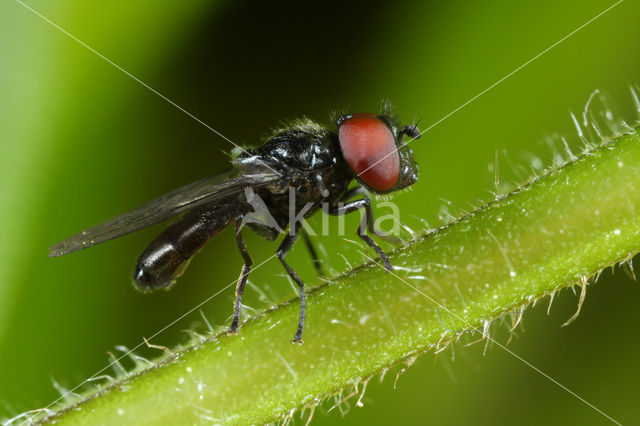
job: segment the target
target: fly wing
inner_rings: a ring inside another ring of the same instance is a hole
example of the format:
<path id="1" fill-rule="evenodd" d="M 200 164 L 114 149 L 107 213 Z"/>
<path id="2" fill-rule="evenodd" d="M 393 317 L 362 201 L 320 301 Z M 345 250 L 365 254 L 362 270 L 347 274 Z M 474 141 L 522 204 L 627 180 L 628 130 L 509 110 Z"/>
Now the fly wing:
<path id="1" fill-rule="evenodd" d="M 81 250 L 158 223 L 197 207 L 241 192 L 247 187 L 257 188 L 281 179 L 280 175 L 271 170 L 266 169 L 258 172 L 243 174 L 235 170 L 212 176 L 186 185 L 162 196 L 140 207 L 70 237 L 50 247 L 49 252 L 50 257 L 59 256 Z"/>

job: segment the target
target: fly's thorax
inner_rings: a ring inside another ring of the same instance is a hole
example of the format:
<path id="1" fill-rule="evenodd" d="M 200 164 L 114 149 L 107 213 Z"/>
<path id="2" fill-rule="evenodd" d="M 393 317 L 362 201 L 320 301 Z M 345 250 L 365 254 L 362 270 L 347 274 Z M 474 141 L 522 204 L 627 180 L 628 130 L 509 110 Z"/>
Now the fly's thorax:
<path id="1" fill-rule="evenodd" d="M 347 190 L 353 178 L 351 174 L 343 164 L 338 164 L 319 170 L 308 171 L 308 170 L 300 171 L 291 175 L 290 184 L 288 191 L 289 203 L 295 203 L 297 208 L 302 208 L 306 203 L 319 204 L 323 202 L 332 202 L 341 198 Z"/>
<path id="2" fill-rule="evenodd" d="M 284 171 L 293 174 L 304 171 L 309 172 L 322 170 L 335 164 L 337 160 L 341 155 L 337 135 L 309 120 L 299 120 L 288 127 L 275 132 L 264 145 L 257 149 L 257 153 L 264 160 Z"/>
<path id="3" fill-rule="evenodd" d="M 269 193 L 268 205 L 274 210 L 279 211 L 289 210 L 289 205 L 293 205 L 297 209 L 301 209 L 308 203 L 315 203 L 319 204 L 328 199 L 333 199 L 342 195 L 353 178 L 342 156 L 337 135 L 309 120 L 302 120 L 292 123 L 289 127 L 274 132 L 266 143 L 254 152 L 261 160 L 282 174 L 286 177 L 265 187 Z"/>
<path id="4" fill-rule="evenodd" d="M 288 179 L 282 179 L 273 182 L 265 186 L 265 190 L 269 193 L 274 195 L 278 195 L 287 194 L 289 187 L 289 183 Z"/>

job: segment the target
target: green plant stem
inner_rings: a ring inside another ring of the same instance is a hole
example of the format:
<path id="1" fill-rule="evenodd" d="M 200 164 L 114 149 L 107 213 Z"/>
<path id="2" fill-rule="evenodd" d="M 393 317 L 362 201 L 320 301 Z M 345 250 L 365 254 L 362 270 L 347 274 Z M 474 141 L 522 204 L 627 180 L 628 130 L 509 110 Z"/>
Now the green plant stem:
<path id="1" fill-rule="evenodd" d="M 444 227 L 420 237 L 392 253 L 391 262 L 400 268 L 388 274 L 374 261 L 309 292 L 305 345 L 290 344 L 299 313 L 297 299 L 252 319 L 242 327 L 240 336 L 220 335 L 134 377 L 129 377 L 118 389 L 110 385 L 101 394 L 56 417 L 65 424 L 120 424 L 125 418 L 128 423 L 180 424 L 217 423 L 262 423 L 282 419 L 295 410 L 315 404 L 330 395 L 363 382 L 367 378 L 428 349 L 441 347 L 464 331 L 480 332 L 493 320 L 560 289 L 580 283 L 610 265 L 628 259 L 640 250 L 640 138 L 635 131 L 599 148 Z"/>

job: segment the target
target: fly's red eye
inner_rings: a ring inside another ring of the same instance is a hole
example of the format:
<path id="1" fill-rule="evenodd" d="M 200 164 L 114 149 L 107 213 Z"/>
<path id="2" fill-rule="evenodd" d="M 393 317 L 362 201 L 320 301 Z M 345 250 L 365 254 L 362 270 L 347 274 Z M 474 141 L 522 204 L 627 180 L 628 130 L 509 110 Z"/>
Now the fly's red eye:
<path id="1" fill-rule="evenodd" d="M 397 182 L 400 172 L 400 161 L 393 135 L 387 124 L 374 115 L 356 114 L 342 122 L 339 127 L 339 140 L 342 153 L 348 164 L 360 180 L 373 189 L 379 191 L 385 191 L 391 189 Z"/>

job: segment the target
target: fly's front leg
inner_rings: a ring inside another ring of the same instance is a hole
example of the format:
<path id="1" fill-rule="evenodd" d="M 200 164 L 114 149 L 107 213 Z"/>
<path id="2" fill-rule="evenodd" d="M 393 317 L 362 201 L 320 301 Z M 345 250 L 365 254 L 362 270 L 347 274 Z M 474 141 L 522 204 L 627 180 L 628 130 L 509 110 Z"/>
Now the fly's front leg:
<path id="1" fill-rule="evenodd" d="M 236 220 L 236 239 L 239 250 L 244 262 L 237 284 L 236 288 L 233 317 L 232 322 L 227 334 L 237 334 L 240 317 L 240 313 L 242 304 L 242 297 L 244 290 L 253 261 L 249 254 L 245 243 L 241 233 L 241 227 L 242 217 L 238 217 Z"/>
<path id="2" fill-rule="evenodd" d="M 384 265 L 387 271 L 391 271 L 393 268 L 386 254 L 375 242 L 372 238 L 365 234 L 365 230 L 368 228 L 371 233 L 375 235 L 378 235 L 373 226 L 374 222 L 371 210 L 371 203 L 369 198 L 362 199 L 345 203 L 343 206 L 330 209 L 329 213 L 333 215 L 344 215 L 364 208 L 364 214 L 360 223 L 356 231 L 358 236 L 378 254 Z"/>
<path id="3" fill-rule="evenodd" d="M 296 226 L 294 231 L 286 236 L 277 250 L 277 255 L 289 275 L 298 285 L 300 294 L 300 308 L 298 328 L 293 340 L 290 342 L 302 344 L 303 342 L 302 338 L 305 318 L 306 300 L 304 288 L 304 283 L 293 269 L 286 263 L 285 258 L 286 255 L 293 246 L 298 237 L 299 226 Z"/>
<path id="4" fill-rule="evenodd" d="M 390 243 L 398 245 L 402 243 L 401 239 L 392 235 L 390 235 L 382 231 L 377 230 L 374 225 L 375 221 L 371 206 L 370 199 L 361 186 L 350 189 L 342 198 L 341 201 L 346 202 L 357 195 L 364 195 L 366 200 L 370 201 L 365 207 L 367 222 L 367 228 L 370 233 Z"/>

